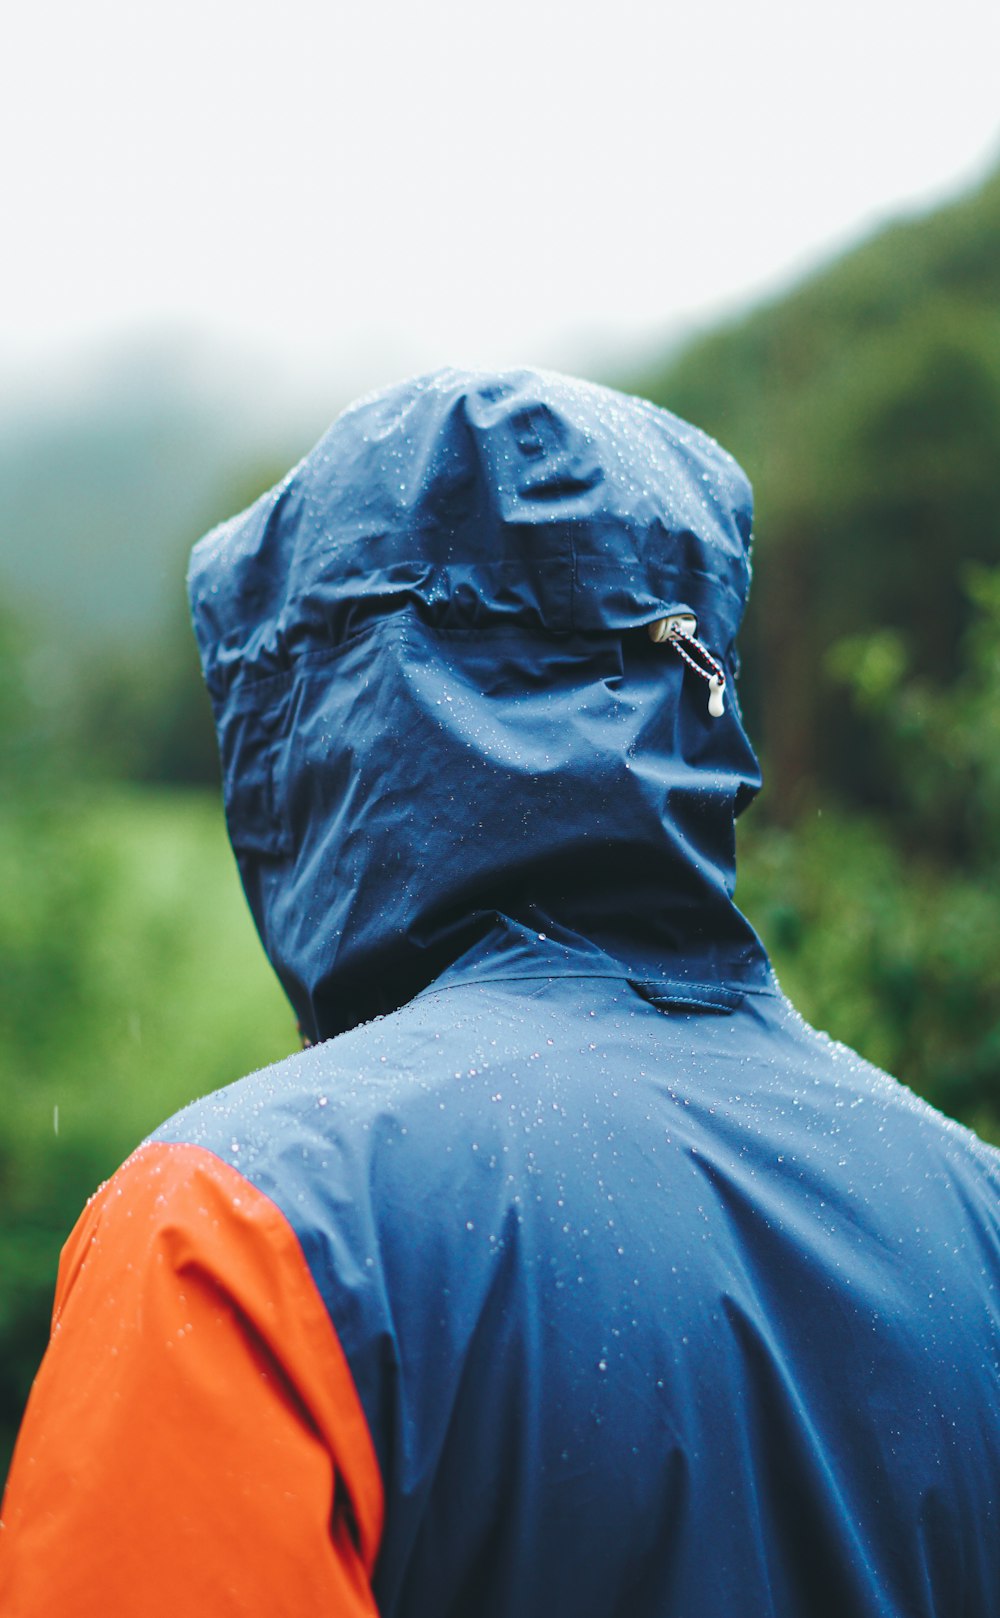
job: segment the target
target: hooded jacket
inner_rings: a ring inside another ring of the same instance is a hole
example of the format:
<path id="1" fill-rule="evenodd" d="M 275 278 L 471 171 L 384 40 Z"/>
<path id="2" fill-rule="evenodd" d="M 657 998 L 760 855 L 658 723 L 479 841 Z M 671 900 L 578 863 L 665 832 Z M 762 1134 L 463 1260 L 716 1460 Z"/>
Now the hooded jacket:
<path id="1" fill-rule="evenodd" d="M 998 1155 L 799 1018 L 781 994 L 756 935 L 734 906 L 734 819 L 760 783 L 735 696 L 735 639 L 749 582 L 750 488 L 716 443 L 651 404 L 552 375 L 445 372 L 374 395 L 350 409 L 280 486 L 196 547 L 190 577 L 195 624 L 217 720 L 230 832 L 259 934 L 314 1047 L 193 1105 L 163 1126 L 91 1202 L 63 1255 L 52 1342 L 28 1409 L 5 1509 L 7 1613 L 373 1614 L 389 1618 L 611 1618 L 982 1616 L 1000 1611 L 1000 1240 Z M 653 642 L 649 627 L 677 613 L 696 618 L 698 643 Z M 725 674 L 724 713 L 709 713 L 704 651 Z"/>

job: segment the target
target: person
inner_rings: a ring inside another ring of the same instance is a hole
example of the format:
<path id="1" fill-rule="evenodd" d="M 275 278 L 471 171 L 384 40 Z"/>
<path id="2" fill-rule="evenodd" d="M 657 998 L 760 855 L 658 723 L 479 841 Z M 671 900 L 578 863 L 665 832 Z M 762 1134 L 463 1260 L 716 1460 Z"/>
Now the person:
<path id="1" fill-rule="evenodd" d="M 158 1130 L 93 1198 L 63 1252 L 50 1346 L 27 1409 L 4 1510 L 4 1614 L 283 1615 L 699 1618 L 986 1614 L 1000 1612 L 1000 1155 L 798 1017 L 780 992 L 760 942 L 734 905 L 734 820 L 760 785 L 735 692 L 735 637 L 748 588 L 752 496 L 741 470 L 710 438 L 647 402 L 554 375 L 447 371 L 383 391 L 348 409 L 285 482 L 195 548 L 190 581 L 196 630 L 218 725 L 229 826 L 253 918 L 312 1048 L 193 1104 Z"/>

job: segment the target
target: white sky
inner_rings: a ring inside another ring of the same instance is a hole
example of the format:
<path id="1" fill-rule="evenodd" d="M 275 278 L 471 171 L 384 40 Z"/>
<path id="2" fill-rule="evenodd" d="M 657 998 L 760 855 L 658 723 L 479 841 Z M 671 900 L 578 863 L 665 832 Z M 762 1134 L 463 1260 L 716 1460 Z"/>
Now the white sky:
<path id="1" fill-rule="evenodd" d="M 0 117 L 4 244 L 0 253 L 0 364 L 8 373 L 131 334 L 192 330 L 241 350 L 276 356 L 288 371 L 319 385 L 330 368 L 357 386 L 444 361 L 566 364 L 628 352 L 784 281 L 884 217 L 962 187 L 1000 158 L 1000 3 L 996 0 L 794 0 L 688 0 L 684 5 L 643 0 L 422 0 L 318 4 L 311 0 L 35 0 L 8 10 Z"/>

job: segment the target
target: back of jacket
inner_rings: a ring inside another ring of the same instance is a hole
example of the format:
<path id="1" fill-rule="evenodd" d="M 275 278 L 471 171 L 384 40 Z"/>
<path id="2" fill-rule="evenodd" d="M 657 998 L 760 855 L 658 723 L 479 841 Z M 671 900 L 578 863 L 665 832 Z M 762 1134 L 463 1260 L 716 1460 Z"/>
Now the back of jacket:
<path id="1" fill-rule="evenodd" d="M 981 1618 L 1000 1609 L 1000 1239 L 998 1154 L 801 1021 L 780 994 L 759 939 L 735 906 L 734 822 L 760 783 L 736 698 L 736 636 L 750 579 L 750 486 L 717 443 L 647 403 L 556 376 L 447 372 L 376 395 L 348 411 L 284 483 L 196 547 L 190 580 L 195 624 L 218 725 L 228 824 L 256 926 L 313 1048 L 197 1103 L 161 1128 L 93 1199 L 64 1251 L 51 1345 L 30 1403 L 4 1507 L 3 1613 L 221 1617 L 312 1613 L 391 1618 L 760 1618 Z"/>
<path id="2" fill-rule="evenodd" d="M 996 1157 L 885 1076 L 805 1027 L 773 987 L 748 992 L 733 1010 L 653 1004 L 633 985 L 540 942 L 505 970 L 500 958 L 420 996 L 404 1010 L 240 1085 L 174 1121 L 159 1138 L 205 1145 L 248 1173 L 296 1227 L 348 1360 L 378 1454 L 387 1508 L 373 1590 L 383 1615 L 693 1618 L 985 1614 L 996 1611 L 1000 1581 L 1000 1227 Z"/>

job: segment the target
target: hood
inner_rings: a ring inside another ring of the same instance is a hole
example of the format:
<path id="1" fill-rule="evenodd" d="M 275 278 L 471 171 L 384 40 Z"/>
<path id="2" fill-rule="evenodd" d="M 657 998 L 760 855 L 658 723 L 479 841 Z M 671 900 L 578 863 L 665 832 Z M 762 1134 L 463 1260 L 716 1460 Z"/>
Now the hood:
<path id="1" fill-rule="evenodd" d="M 228 826 L 257 929 L 307 1034 L 321 1039 L 402 1004 L 459 961 L 481 958 L 488 939 L 547 939 L 572 956 L 606 957 L 643 981 L 728 983 L 762 979 L 769 969 L 755 934 L 734 906 L 734 818 L 760 784 L 735 697 L 735 640 L 750 579 L 751 489 L 739 467 L 712 439 L 650 403 L 600 387 L 528 370 L 489 374 L 447 370 L 391 388 L 352 405 L 282 483 L 195 547 L 189 579 L 194 623 L 218 728 Z M 653 644 L 648 627 L 666 614 L 694 614 L 699 639 L 727 674 L 726 710 L 711 717 L 705 680 L 670 646 Z"/>

